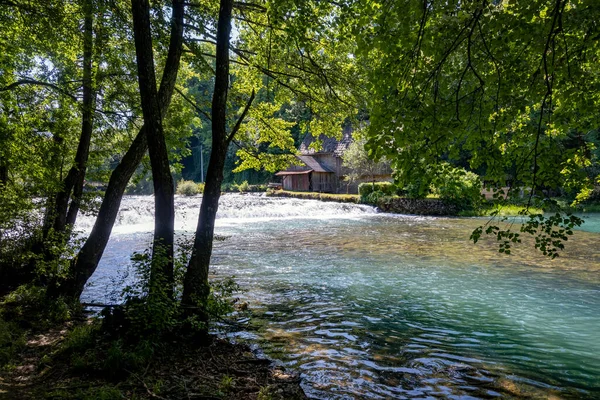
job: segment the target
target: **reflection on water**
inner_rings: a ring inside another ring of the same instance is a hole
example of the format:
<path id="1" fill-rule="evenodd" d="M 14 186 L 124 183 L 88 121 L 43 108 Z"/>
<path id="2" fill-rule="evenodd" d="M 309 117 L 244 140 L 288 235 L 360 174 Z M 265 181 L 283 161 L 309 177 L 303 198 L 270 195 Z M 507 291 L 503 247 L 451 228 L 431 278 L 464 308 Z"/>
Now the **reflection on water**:
<path id="1" fill-rule="evenodd" d="M 600 398 L 600 255 L 597 249 L 598 233 L 579 232 L 568 244 L 566 253 L 554 260 L 545 259 L 527 245 L 520 246 L 511 257 L 497 254 L 496 244 L 489 239 L 475 245 L 467 241 L 470 231 L 482 221 L 474 219 L 409 217 L 373 214 L 371 208 L 284 199 L 264 199 L 227 196 L 217 233 L 231 237 L 216 246 L 213 271 L 219 276 L 233 275 L 248 291 L 244 295 L 256 315 L 248 332 L 231 334 L 257 343 L 268 355 L 301 372 L 307 393 L 314 398 L 409 398 L 413 397 L 480 398 L 507 397 Z M 127 261 L 132 248 L 143 248 L 150 239 L 148 232 L 120 234 L 112 239 L 105 259 L 94 278 L 98 285 L 85 293 L 88 299 L 102 297 L 103 281 L 116 274 L 114 267 Z"/>

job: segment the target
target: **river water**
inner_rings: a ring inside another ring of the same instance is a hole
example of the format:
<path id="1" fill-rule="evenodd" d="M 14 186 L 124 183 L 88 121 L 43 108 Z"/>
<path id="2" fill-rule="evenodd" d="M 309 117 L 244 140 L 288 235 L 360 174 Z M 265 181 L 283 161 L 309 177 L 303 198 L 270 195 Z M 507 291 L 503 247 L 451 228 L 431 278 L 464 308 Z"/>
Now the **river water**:
<path id="1" fill-rule="evenodd" d="M 212 272 L 217 276 L 233 276 L 246 291 L 240 297 L 248 302 L 254 315 L 246 331 L 229 333 L 231 337 L 258 345 L 268 356 L 301 374 L 305 391 L 311 397 L 321 399 L 450 398 L 600 398 L 600 252 L 597 244 L 600 237 L 600 216 L 589 216 L 586 225 L 567 244 L 567 250 L 552 261 L 535 252 L 531 243 L 523 243 L 509 256 L 498 254 L 495 241 L 486 238 L 476 245 L 468 241 L 470 231 L 487 220 L 464 218 L 437 218 L 379 214 L 369 206 L 226 194 L 220 204 L 216 233 L 227 238 L 215 245 Z M 118 222 L 103 259 L 83 297 L 86 301 L 106 301 L 117 286 L 114 282 L 133 251 L 142 251 L 149 245 L 153 223 L 153 197 L 132 196 L 124 199 Z M 191 235 L 196 225 L 200 197 L 177 197 L 177 228 L 179 236 Z M 89 230 L 94 219 L 82 217 L 78 228 Z"/>

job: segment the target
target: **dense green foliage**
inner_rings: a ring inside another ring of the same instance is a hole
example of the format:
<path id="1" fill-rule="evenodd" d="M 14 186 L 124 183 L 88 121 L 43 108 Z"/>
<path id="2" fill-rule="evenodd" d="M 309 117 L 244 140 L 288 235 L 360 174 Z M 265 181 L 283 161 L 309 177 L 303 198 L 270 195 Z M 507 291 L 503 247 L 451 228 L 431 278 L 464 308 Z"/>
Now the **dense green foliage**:
<path id="1" fill-rule="evenodd" d="M 378 191 L 382 192 L 385 196 L 392 196 L 396 194 L 397 190 L 396 186 L 391 182 L 371 182 L 369 183 L 361 183 L 358 188 L 359 195 L 363 197 L 367 196 L 373 192 Z"/>
<path id="2" fill-rule="evenodd" d="M 370 104 L 369 149 L 377 155 L 391 157 L 399 182 L 407 184 L 424 173 L 426 169 L 443 160 L 465 163 L 482 174 L 485 180 L 499 186 L 530 186 L 539 194 L 544 189 L 562 187 L 578 191 L 594 183 L 589 168 L 595 160 L 596 132 L 599 122 L 592 105 L 597 97 L 599 81 L 595 75 L 599 49 L 596 41 L 590 40 L 598 29 L 595 21 L 600 12 L 599 3 L 592 1 L 520 1 L 428 2 L 406 0 L 392 2 L 360 1 L 361 21 L 372 21 L 356 28 L 360 59 L 371 64 L 367 77 L 371 90 Z"/>
<path id="3" fill-rule="evenodd" d="M 420 176 L 412 179 L 410 183 L 405 186 L 401 192 L 409 198 L 424 198 L 428 196 L 432 196 L 454 204 L 458 206 L 462 209 L 469 209 L 481 203 L 482 199 L 481 191 L 482 187 L 482 182 L 478 175 L 461 167 L 456 167 L 446 162 L 441 162 L 425 168 Z"/>
<path id="4" fill-rule="evenodd" d="M 161 352 L 165 355 L 174 338 L 205 343 L 210 324 L 233 313 L 238 287 L 232 279 L 208 280 L 218 202 L 221 191 L 264 191 L 274 172 L 295 162 L 298 146 L 307 135 L 340 137 L 343 127 L 354 126 L 354 140 L 342 157 L 347 184 L 359 183 L 360 202 L 381 206 L 399 194 L 411 198 L 438 197 L 434 202 L 473 214 L 486 210 L 493 218 L 502 217 L 502 204 L 518 208 L 526 223 L 506 226 L 491 221 L 475 230 L 470 238 L 476 243 L 485 233 L 496 237 L 500 252 L 506 254 L 526 235 L 534 236 L 536 249 L 555 258 L 581 219 L 560 213 L 564 206 L 579 207 L 600 196 L 600 115 L 597 110 L 600 99 L 600 3 L 596 0 L 446 0 L 350 0 L 341 2 L 308 0 L 206 1 L 57 0 L 33 2 L 0 0 L 0 294 L 0 368 L 11 361 L 24 345 L 26 329 L 46 329 L 80 314 L 79 296 L 105 248 L 94 249 L 81 279 L 77 281 L 83 249 L 101 241 L 91 235 L 87 242 L 71 229 L 78 213 L 95 213 L 113 206 L 115 216 L 123 191 L 108 189 L 129 184 L 129 193 L 157 193 L 157 215 L 173 203 L 172 182 L 177 181 L 176 193 L 188 196 L 203 193 L 203 211 L 194 242 L 179 243 L 179 252 L 172 254 L 173 211 L 156 224 L 154 250 L 132 255 L 131 283 L 120 296 L 124 304 L 104 308 L 102 320 L 73 328 L 54 357 L 63 360 L 72 373 L 111 379 L 142 373 Z M 79 390 L 74 398 L 123 398 L 120 388 L 110 386 Z M 295 192 L 294 197 L 356 203 L 359 196 Z M 492 205 L 482 203 L 481 188 L 507 190 L 507 199 L 500 195 Z M 218 396 L 231 392 L 234 378 L 224 375 L 218 385 Z M 113 222 L 98 217 L 105 229 L 100 238 L 107 243 Z M 159 398 L 160 379 L 151 389 L 143 383 L 143 393 Z M 391 171 L 394 182 L 375 182 Z M 176 10 L 180 10 L 185 26 L 175 23 Z M 148 16 L 143 32 L 136 17 Z M 322 139 L 316 139 L 310 147 L 318 152 Z M 136 15 L 136 6 L 151 7 Z M 268 388 L 258 398 L 271 398 Z M 561 202 L 547 201 L 560 194 Z"/>
<path id="5" fill-rule="evenodd" d="M 387 156 L 392 163 L 398 185 L 420 195 L 429 188 L 431 180 L 422 181 L 444 161 L 467 168 L 481 175 L 487 187 L 510 187 L 509 196 L 515 196 L 521 188 L 529 188 L 528 204 L 533 205 L 536 197 L 546 197 L 562 190 L 578 201 L 584 199 L 598 183 L 597 160 L 599 115 L 595 110 L 600 82 L 596 73 L 599 64 L 600 48 L 597 41 L 600 4 L 592 0 L 479 1 L 465 2 L 459 0 L 443 2 L 409 0 L 397 1 L 359 0 L 353 4 L 356 18 L 350 18 L 357 45 L 356 57 L 359 63 L 369 66 L 364 78 L 370 93 L 366 99 L 370 117 L 367 148 L 376 157 Z M 500 240 L 513 233 L 510 226 L 504 229 L 494 226 L 491 232 Z M 544 223 L 557 223 L 555 232 L 570 231 L 564 220 L 554 219 Z M 541 239 L 545 233 L 532 222 L 528 231 Z"/>

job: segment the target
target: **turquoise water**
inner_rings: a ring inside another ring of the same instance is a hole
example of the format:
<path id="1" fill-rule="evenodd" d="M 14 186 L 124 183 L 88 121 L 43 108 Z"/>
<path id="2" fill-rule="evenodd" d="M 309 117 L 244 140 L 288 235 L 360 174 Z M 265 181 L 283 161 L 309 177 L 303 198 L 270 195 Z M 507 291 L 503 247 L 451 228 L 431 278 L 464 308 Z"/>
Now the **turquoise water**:
<path id="1" fill-rule="evenodd" d="M 424 218 L 375 214 L 370 208 L 307 201 L 234 197 L 225 199 L 216 233 L 229 237 L 216 245 L 212 268 L 216 276 L 234 276 L 247 291 L 241 297 L 250 304 L 254 317 L 246 331 L 229 333 L 232 337 L 253 343 L 278 362 L 299 372 L 308 396 L 325 399 L 400 398 L 600 398 L 600 255 L 597 249 L 598 233 L 578 232 L 559 259 L 548 260 L 524 244 L 511 256 L 500 255 L 491 239 L 475 245 L 467 241 L 469 233 L 480 221 L 474 219 Z M 96 285 L 85 293 L 87 299 L 101 299 L 117 266 L 126 261 L 132 249 L 143 249 L 151 236 L 144 229 L 124 230 L 112 239 L 106 257 L 94 278 Z M 584 228 L 594 231 L 600 220 L 592 220 Z M 184 222 L 178 225 L 181 233 L 192 229 Z M 196 221 L 187 214 L 182 221 Z M 136 209 L 143 221 L 145 214 Z"/>
<path id="2" fill-rule="evenodd" d="M 577 215 L 585 220 L 584 224 L 577 229 L 590 232 L 600 233 L 600 214 L 595 213 L 593 214 L 579 214 Z"/>

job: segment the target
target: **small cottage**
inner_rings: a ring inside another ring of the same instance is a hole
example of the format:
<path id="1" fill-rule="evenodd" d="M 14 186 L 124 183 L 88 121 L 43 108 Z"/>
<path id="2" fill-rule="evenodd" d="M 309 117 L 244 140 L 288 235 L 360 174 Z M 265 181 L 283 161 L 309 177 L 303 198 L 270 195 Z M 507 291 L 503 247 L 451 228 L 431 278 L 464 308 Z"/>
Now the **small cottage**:
<path id="1" fill-rule="evenodd" d="M 357 193 L 357 182 L 350 185 L 344 180 L 348 171 L 342 165 L 343 161 L 342 156 L 353 140 L 352 133 L 352 127 L 348 126 L 343 129 L 342 136 L 339 140 L 335 138 L 322 135 L 319 139 L 322 145 L 316 151 L 311 145 L 316 141 L 310 134 L 305 137 L 299 148 L 299 164 L 274 174 L 282 179 L 282 186 L 284 190 L 301 191 L 309 191 L 331 193 Z M 381 176 L 377 176 L 378 180 L 386 180 L 391 177 L 389 167 Z"/>
<path id="2" fill-rule="evenodd" d="M 301 165 L 292 166 L 286 170 L 274 174 L 282 178 L 282 185 L 284 190 L 325 192 L 328 193 L 346 192 L 346 186 L 343 180 L 344 176 L 342 164 L 342 155 L 352 141 L 352 128 L 349 126 L 343 129 L 342 136 L 339 140 L 335 138 L 322 135 L 319 140 L 323 143 L 317 151 L 310 146 L 316 141 L 313 136 L 308 133 L 305 137 L 299 148 L 300 155 L 298 157 Z"/>

